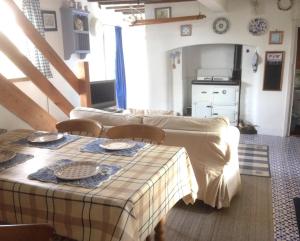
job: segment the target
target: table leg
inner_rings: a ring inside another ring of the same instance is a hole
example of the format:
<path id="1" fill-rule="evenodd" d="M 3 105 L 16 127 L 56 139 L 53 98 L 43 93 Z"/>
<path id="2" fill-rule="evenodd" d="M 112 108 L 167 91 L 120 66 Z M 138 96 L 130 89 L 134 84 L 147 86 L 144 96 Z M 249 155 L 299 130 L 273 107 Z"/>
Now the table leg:
<path id="1" fill-rule="evenodd" d="M 165 218 L 162 218 L 161 220 L 156 226 L 154 230 L 155 230 L 155 241 L 165 241 L 164 232 L 164 226 L 166 221 Z"/>

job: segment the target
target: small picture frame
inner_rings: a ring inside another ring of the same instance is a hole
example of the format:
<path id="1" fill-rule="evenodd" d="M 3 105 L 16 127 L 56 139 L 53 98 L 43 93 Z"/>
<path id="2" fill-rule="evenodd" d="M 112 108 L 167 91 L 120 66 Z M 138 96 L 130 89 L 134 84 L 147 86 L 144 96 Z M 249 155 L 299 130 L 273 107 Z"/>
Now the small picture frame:
<path id="1" fill-rule="evenodd" d="M 171 18 L 171 7 L 164 7 L 160 8 L 156 8 L 154 9 L 155 11 L 155 19 L 160 19 Z"/>
<path id="2" fill-rule="evenodd" d="M 181 25 L 180 28 L 180 32 L 181 36 L 191 36 L 192 34 L 192 26 L 191 24 L 187 24 L 185 25 Z"/>
<path id="3" fill-rule="evenodd" d="M 57 31 L 57 24 L 56 13 L 55 11 L 45 10 L 41 10 L 42 19 L 45 32 L 46 31 Z"/>
<path id="4" fill-rule="evenodd" d="M 269 36 L 269 44 L 281 44 L 283 43 L 283 39 L 284 33 L 283 31 L 270 31 Z"/>

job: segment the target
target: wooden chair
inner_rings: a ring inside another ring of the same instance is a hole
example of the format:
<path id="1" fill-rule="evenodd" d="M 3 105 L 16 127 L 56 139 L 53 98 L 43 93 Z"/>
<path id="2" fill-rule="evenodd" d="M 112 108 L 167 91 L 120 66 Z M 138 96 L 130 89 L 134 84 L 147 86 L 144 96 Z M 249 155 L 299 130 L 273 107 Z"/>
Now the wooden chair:
<path id="1" fill-rule="evenodd" d="M 22 224 L 20 225 L 0 225 L 0 240 L 7 241 L 47 241 L 52 240 L 52 239 L 54 235 L 54 230 L 52 226 L 48 224 Z"/>
<path id="2" fill-rule="evenodd" d="M 56 129 L 60 132 L 66 132 L 72 134 L 80 135 L 84 136 L 99 137 L 103 129 L 102 124 L 97 121 L 89 119 L 70 119 L 72 120 L 68 120 L 60 122 L 56 124 Z"/>
<path id="3" fill-rule="evenodd" d="M 106 136 L 109 138 L 114 139 L 130 139 L 143 141 L 155 144 L 161 144 L 163 141 L 165 137 L 165 132 L 161 129 L 153 126 L 145 125 L 140 124 L 142 125 L 134 124 L 136 125 L 128 125 L 116 126 L 111 128 L 106 132 Z"/>

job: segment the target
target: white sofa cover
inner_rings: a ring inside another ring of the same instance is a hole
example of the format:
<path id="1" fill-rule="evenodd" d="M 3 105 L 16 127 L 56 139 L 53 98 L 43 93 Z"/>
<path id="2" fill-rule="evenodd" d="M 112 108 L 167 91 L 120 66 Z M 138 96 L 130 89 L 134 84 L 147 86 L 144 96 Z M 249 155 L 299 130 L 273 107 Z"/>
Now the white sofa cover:
<path id="1" fill-rule="evenodd" d="M 177 146 L 181 146 L 185 147 L 189 155 L 196 177 L 199 186 L 199 190 L 197 195 L 198 199 L 211 206 L 216 208 L 229 207 L 232 197 L 239 191 L 241 183 L 239 170 L 238 155 L 239 131 L 236 127 L 230 126 L 227 119 L 221 117 L 204 119 L 200 118 L 164 115 L 147 115 L 149 116 L 127 114 L 111 113 L 90 108 L 77 107 L 71 111 L 70 118 L 87 118 L 97 120 L 103 124 L 106 129 L 112 126 L 130 124 L 144 124 L 156 126 L 161 128 L 166 132 L 165 145 Z"/>

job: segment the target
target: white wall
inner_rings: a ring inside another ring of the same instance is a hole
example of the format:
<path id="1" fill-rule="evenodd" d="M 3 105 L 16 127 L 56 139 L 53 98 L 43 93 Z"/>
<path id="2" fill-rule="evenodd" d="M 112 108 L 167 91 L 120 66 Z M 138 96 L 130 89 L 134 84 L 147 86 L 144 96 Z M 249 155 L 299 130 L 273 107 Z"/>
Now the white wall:
<path id="1" fill-rule="evenodd" d="M 195 79 L 197 70 L 198 68 L 209 69 L 220 69 L 224 68 L 233 69 L 234 51 L 234 45 L 216 44 L 203 45 L 191 46 L 183 48 L 183 51 L 186 52 L 185 57 L 189 60 L 191 60 L 191 65 L 190 63 L 186 66 L 188 69 L 186 77 Z"/>
<path id="2" fill-rule="evenodd" d="M 258 10 L 259 15 L 255 15 L 249 1 L 233 0 L 228 0 L 228 12 L 224 13 L 218 13 L 212 12 L 202 6 L 197 2 L 191 2 L 167 4 L 152 4 L 146 5 L 146 14 L 148 18 L 154 18 L 154 8 L 158 7 L 171 6 L 173 16 L 197 15 L 200 11 L 208 17 L 204 19 L 196 21 L 151 25 L 144 27 L 139 27 L 131 28 L 137 31 L 137 29 L 144 30 L 147 42 L 144 51 L 148 56 L 146 65 L 139 61 L 139 54 L 135 52 L 134 45 L 126 51 L 132 54 L 136 53 L 135 58 L 131 57 L 135 62 L 135 69 L 140 68 L 145 70 L 143 76 L 139 75 L 134 75 L 133 64 L 128 64 L 125 71 L 130 72 L 130 78 L 128 82 L 133 82 L 138 79 L 149 86 L 149 98 L 146 102 L 145 97 L 139 95 L 139 99 L 131 96 L 131 103 L 134 103 L 133 98 L 143 103 L 149 103 L 145 108 L 149 108 L 164 109 L 168 108 L 168 90 L 170 87 L 168 83 L 168 64 L 167 51 L 181 47 L 200 44 L 223 43 L 240 44 L 244 45 L 255 46 L 260 56 L 264 57 L 265 51 L 278 50 L 286 51 L 282 91 L 262 91 L 264 67 L 264 61 L 260 63 L 258 70 L 253 79 L 247 81 L 252 87 L 257 89 L 255 96 L 249 95 L 250 99 L 256 98 L 255 101 L 250 101 L 256 116 L 255 120 L 259 133 L 275 135 L 285 135 L 285 124 L 287 116 L 286 111 L 288 104 L 288 98 L 287 94 L 291 79 L 292 39 L 293 26 L 292 28 L 293 11 L 281 11 L 277 9 L 276 1 L 270 0 L 265 0 L 259 1 L 260 7 Z M 269 35 L 267 34 L 257 37 L 250 34 L 247 29 L 249 21 L 255 17 L 265 17 L 268 21 L 270 30 L 284 30 L 284 45 L 269 45 L 268 42 Z M 230 29 L 226 34 L 221 35 L 213 33 L 212 24 L 214 19 L 219 16 L 224 16 L 229 18 L 231 24 Z M 193 34 L 189 37 L 180 37 L 180 24 L 193 24 Z M 144 40 L 142 39 L 135 39 L 136 43 Z"/>
<path id="3" fill-rule="evenodd" d="M 150 106 L 150 100 L 153 99 L 153 91 L 154 90 L 150 91 L 151 81 L 150 73 L 149 72 L 151 69 L 148 64 L 149 62 L 149 57 L 150 53 L 148 53 L 147 48 L 147 37 L 146 32 L 144 27 L 128 27 L 123 29 L 123 44 L 124 58 L 127 84 L 127 103 L 128 107 L 143 108 Z M 160 88 L 159 84 L 156 89 Z M 153 71 L 156 72 L 155 68 Z M 163 54 L 167 55 L 166 53 Z"/>

